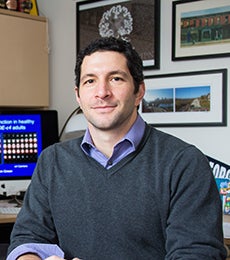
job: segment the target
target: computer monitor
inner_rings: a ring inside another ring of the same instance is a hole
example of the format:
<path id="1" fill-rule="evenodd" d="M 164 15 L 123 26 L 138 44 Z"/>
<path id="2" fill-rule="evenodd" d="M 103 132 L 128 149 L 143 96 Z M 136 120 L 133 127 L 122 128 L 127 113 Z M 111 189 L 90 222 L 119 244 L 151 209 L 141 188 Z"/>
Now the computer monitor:
<path id="1" fill-rule="evenodd" d="M 19 195 L 25 192 L 30 182 L 38 158 L 43 149 L 59 141 L 58 130 L 58 118 L 57 111 L 53 110 L 14 110 L 16 111 L 8 110 L 0 111 L 0 195 L 8 196 L 11 195 Z"/>

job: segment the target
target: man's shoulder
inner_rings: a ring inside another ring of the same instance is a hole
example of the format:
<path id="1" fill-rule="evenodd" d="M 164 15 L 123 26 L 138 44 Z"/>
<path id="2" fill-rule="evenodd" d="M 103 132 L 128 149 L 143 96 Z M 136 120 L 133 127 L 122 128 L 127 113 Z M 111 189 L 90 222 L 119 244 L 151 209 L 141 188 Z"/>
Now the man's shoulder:
<path id="1" fill-rule="evenodd" d="M 194 145 L 185 141 L 178 137 L 171 134 L 158 129 L 153 126 L 149 125 L 147 125 L 146 130 L 147 134 L 146 135 L 148 145 L 152 146 L 152 149 L 160 151 L 160 150 L 167 151 L 170 153 L 174 153 L 174 154 L 181 151 L 189 149 L 190 150 L 198 150 Z"/>

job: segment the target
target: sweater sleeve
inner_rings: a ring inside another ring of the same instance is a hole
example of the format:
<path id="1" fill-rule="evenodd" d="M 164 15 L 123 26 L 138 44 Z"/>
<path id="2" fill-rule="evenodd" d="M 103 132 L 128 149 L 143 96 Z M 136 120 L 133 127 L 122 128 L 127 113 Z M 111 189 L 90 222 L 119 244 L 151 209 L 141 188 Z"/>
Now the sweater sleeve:
<path id="1" fill-rule="evenodd" d="M 222 220 L 222 216 L 221 203 L 216 184 L 208 162 L 205 156 L 193 146 L 189 146 L 176 157 L 173 162 L 170 186 L 171 194 L 169 214 L 167 221 L 166 236 L 166 248 L 167 254 L 166 259 L 225 259 L 225 251 L 223 247 Z"/>
<path id="2" fill-rule="evenodd" d="M 58 244 L 58 241 L 55 228 L 52 217 L 49 201 L 48 185 L 53 169 L 53 156 L 49 156 L 49 154 L 53 154 L 52 150 L 48 149 L 43 153 L 41 154 L 37 164 L 30 184 L 27 191 L 23 202 L 23 206 L 18 215 L 13 230 L 11 234 L 11 242 L 9 247 L 8 252 L 9 253 L 15 248 L 23 244 L 31 243 L 46 244 Z"/>

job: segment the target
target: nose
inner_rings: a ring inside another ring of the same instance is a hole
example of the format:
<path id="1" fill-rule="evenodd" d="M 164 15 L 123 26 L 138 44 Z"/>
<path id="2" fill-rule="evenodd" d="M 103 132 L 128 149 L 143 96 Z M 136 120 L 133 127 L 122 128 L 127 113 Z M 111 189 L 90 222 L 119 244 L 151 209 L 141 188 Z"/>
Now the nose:
<path id="1" fill-rule="evenodd" d="M 103 80 L 103 81 L 98 82 L 98 84 L 96 88 L 96 97 L 102 99 L 103 99 L 107 98 L 111 96 L 111 91 L 109 83 L 107 81 Z"/>

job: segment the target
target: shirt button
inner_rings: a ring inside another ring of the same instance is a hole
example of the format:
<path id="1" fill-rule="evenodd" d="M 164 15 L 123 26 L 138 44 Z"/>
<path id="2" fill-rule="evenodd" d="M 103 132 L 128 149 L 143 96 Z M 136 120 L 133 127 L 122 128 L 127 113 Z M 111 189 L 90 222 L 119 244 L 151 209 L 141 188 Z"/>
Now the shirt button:
<path id="1" fill-rule="evenodd" d="M 114 163 L 112 161 L 108 161 L 108 165 L 112 166 L 111 165 Z"/>

